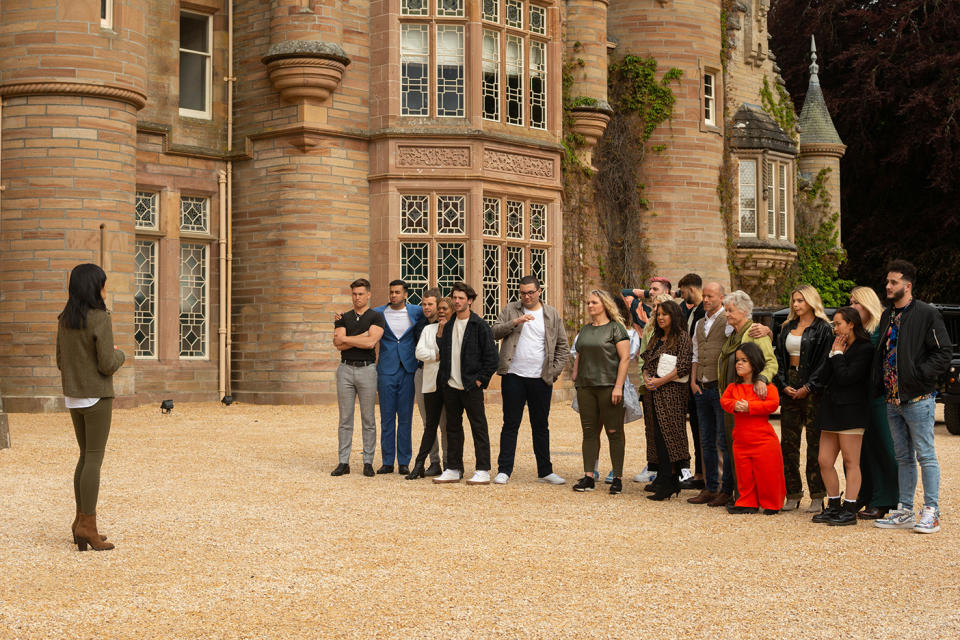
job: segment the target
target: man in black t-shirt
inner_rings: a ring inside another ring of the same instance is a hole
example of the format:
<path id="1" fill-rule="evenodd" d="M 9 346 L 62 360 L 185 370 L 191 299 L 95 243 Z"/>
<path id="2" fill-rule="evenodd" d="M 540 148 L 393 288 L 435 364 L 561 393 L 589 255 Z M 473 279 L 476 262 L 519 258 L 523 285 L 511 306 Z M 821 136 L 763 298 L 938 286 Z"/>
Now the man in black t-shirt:
<path id="1" fill-rule="evenodd" d="M 375 408 L 377 392 L 376 353 L 375 348 L 384 332 L 384 318 L 381 314 L 369 308 L 371 282 L 362 278 L 350 283 L 353 307 L 335 320 L 334 345 L 341 353 L 341 362 L 336 373 L 339 414 L 339 463 L 330 475 L 337 476 L 350 474 L 349 461 L 353 439 L 355 402 L 359 397 L 362 428 L 363 452 L 363 475 L 374 476 L 373 464 L 376 442 Z"/>

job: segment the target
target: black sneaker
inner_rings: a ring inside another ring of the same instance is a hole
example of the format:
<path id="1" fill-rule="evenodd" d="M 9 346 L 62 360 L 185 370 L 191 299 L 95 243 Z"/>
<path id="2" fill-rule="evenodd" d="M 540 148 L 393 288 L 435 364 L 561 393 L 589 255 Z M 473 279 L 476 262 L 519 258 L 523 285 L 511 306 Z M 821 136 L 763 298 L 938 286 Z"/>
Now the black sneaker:
<path id="1" fill-rule="evenodd" d="M 577 492 L 581 492 L 592 491 L 595 489 L 595 482 L 593 478 L 589 476 L 584 476 L 573 486 L 573 490 Z"/>
<path id="2" fill-rule="evenodd" d="M 339 463 L 335 469 L 331 472 L 330 476 L 338 476 L 345 475 L 350 473 L 350 469 L 348 464 L 344 463 Z"/>
<path id="3" fill-rule="evenodd" d="M 375 474 L 372 463 L 364 463 L 363 468 L 363 475 L 367 477 L 373 477 Z"/>
<path id="4" fill-rule="evenodd" d="M 622 493 L 622 482 L 621 478 L 617 478 L 613 478 L 609 488 L 609 494 L 614 495 Z"/>

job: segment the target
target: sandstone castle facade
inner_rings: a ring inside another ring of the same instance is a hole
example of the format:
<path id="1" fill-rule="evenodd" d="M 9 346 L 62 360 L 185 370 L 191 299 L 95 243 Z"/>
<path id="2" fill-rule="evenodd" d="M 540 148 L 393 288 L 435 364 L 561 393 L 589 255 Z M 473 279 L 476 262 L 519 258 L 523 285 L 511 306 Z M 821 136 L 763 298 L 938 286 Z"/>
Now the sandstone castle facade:
<path id="1" fill-rule="evenodd" d="M 761 85 L 779 81 L 774 58 L 767 48 L 766 13 L 770 0 L 186 0 L 5 0 L 0 6 L 0 391 L 5 411 L 53 410 L 63 406 L 53 342 L 70 268 L 84 261 L 104 266 L 117 343 L 131 357 L 116 379 L 118 396 L 128 404 L 160 399 L 212 400 L 229 391 L 238 400 L 269 403 L 325 402 L 335 398 L 332 314 L 349 306 L 348 282 L 365 275 L 373 282 L 375 303 L 384 302 L 388 280 L 403 276 L 415 291 L 466 279 L 481 293 L 474 310 L 491 319 L 516 293 L 517 280 L 527 272 L 541 276 L 549 303 L 564 308 L 563 257 L 564 60 L 576 55 L 584 63 L 570 78 L 569 94 L 595 99 L 597 107 L 578 109 L 572 120 L 586 141 L 586 157 L 606 124 L 607 63 L 630 53 L 682 70 L 674 114 L 649 141 L 668 150 L 647 160 L 647 197 L 656 215 L 649 243 L 660 271 L 675 278 L 691 270 L 730 285 L 795 259 L 792 201 L 797 168 L 809 173 L 833 166 L 837 191 L 842 146 L 819 96 L 798 145 L 759 107 Z M 733 219 L 724 218 L 718 186 L 725 169 L 733 176 Z"/>

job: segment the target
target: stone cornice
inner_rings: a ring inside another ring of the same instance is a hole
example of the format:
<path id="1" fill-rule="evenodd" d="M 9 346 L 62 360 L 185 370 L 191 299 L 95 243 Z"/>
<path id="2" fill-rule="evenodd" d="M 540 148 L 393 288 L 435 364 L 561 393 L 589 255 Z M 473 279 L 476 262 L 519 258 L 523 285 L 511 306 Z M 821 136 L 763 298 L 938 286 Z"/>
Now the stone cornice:
<path id="1" fill-rule="evenodd" d="M 799 148 L 800 156 L 819 155 L 834 156 L 832 157 L 841 158 L 845 155 L 846 145 L 834 143 L 800 143 Z"/>
<path id="2" fill-rule="evenodd" d="M 66 82 L 10 82 L 0 86 L 0 96 L 5 97 L 37 95 L 73 95 L 97 97 L 112 99 L 130 104 L 140 111 L 145 105 L 148 97 L 141 92 L 128 88 L 110 85 L 101 85 L 88 83 Z"/>

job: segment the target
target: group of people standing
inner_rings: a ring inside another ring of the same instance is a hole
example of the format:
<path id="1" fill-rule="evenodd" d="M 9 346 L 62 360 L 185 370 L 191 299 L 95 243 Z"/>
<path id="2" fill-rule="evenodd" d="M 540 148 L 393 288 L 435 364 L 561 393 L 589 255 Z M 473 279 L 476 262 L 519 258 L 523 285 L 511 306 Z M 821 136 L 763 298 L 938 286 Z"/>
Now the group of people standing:
<path id="1" fill-rule="evenodd" d="M 673 299 L 669 280 L 653 277 L 648 290 L 624 289 L 618 297 L 593 289 L 585 300 L 589 319 L 569 346 L 560 312 L 541 301 L 541 285 L 533 275 L 520 279 L 518 300 L 505 307 L 492 327 L 471 309 L 478 295 L 467 283 L 455 283 L 448 297 L 435 288 L 423 292 L 421 306 L 407 304 L 408 285 L 400 279 L 389 283 L 389 304 L 370 309 L 371 283 L 363 278 L 351 283 L 352 309 L 335 317 L 333 343 L 342 358 L 336 372 L 339 407 L 339 463 L 330 475 L 348 475 L 357 400 L 361 409 L 363 475 L 402 473 L 409 481 L 431 476 L 435 483 L 457 483 L 463 478 L 464 412 L 470 423 L 477 466 L 468 484 L 490 484 L 491 455 L 483 392 L 496 372 L 501 376 L 503 419 L 495 484 L 507 484 L 514 470 L 517 437 L 525 406 L 528 410 L 539 481 L 551 484 L 566 483 L 551 467 L 549 421 L 553 386 L 575 352 L 572 374 L 582 429 L 583 475 L 572 488 L 579 492 L 595 490 L 602 431 L 607 433 L 612 469 L 607 478 L 610 494 L 622 493 L 625 411 L 642 400 L 648 471 L 657 475 L 645 488 L 653 500 L 664 500 L 690 487 L 701 491 L 687 502 L 727 508 L 732 514 L 798 510 L 803 493 L 799 465 L 801 434 L 806 431 L 806 476 L 813 521 L 835 525 L 855 524 L 858 518 L 874 519 L 876 527 L 912 529 L 922 534 L 939 531 L 939 468 L 933 438 L 936 384 L 950 364 L 952 344 L 937 309 L 912 297 L 917 272 L 911 263 L 895 259 L 887 268 L 885 310 L 872 288 L 856 287 L 848 304 L 828 318 L 817 290 L 805 284 L 791 292 L 789 317 L 776 337 L 768 327 L 752 323 L 753 302 L 743 290 L 726 294 L 722 285 L 688 274 L 679 283 L 680 301 Z M 74 475 L 76 514 L 71 530 L 78 548 L 113 549 L 95 523 L 100 471 L 111 422 L 114 373 L 124 364 L 124 354 L 113 344 L 112 323 L 105 304 L 106 274 L 98 265 L 81 264 L 70 273 L 68 300 L 58 322 L 56 359 L 80 452 Z M 681 483 L 680 472 L 691 464 L 685 422 L 689 413 L 695 444 L 695 475 Z M 425 427 L 417 455 L 413 458 L 412 411 L 417 404 Z M 381 467 L 374 472 L 377 397 L 381 415 Z M 640 383 L 635 392 L 627 377 L 634 357 L 639 361 Z M 914 508 L 919 463 L 924 503 L 918 518 Z M 768 418 L 780 406 L 781 434 L 779 440 Z M 846 491 L 843 495 L 834 463 L 842 455 Z"/>

